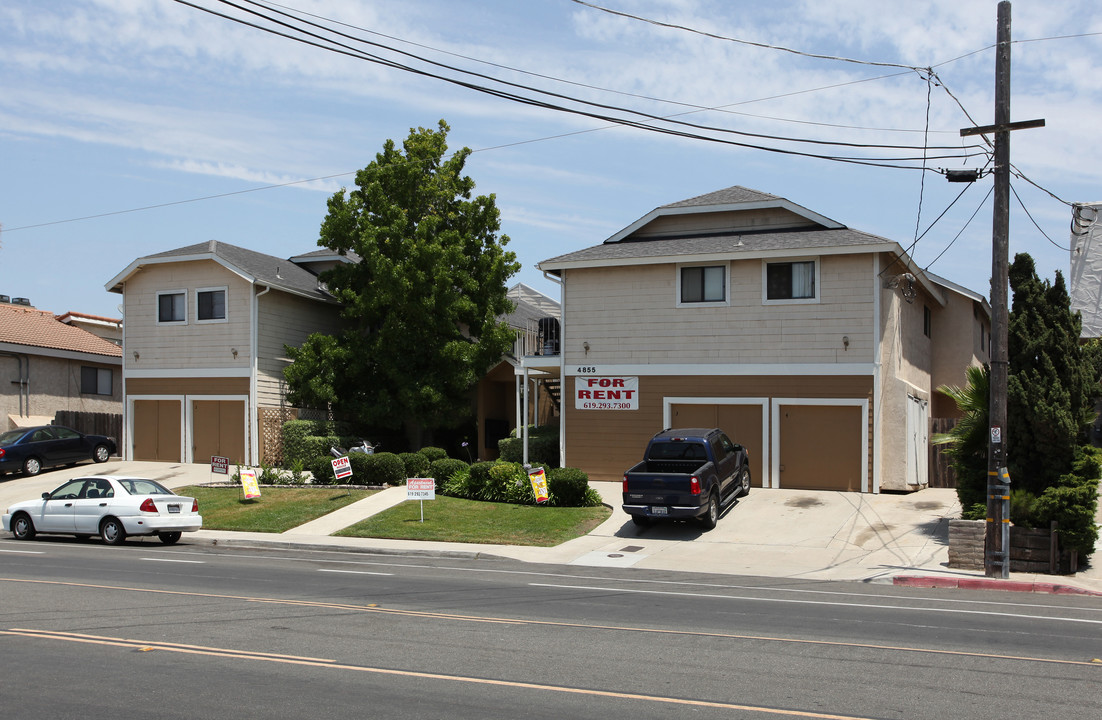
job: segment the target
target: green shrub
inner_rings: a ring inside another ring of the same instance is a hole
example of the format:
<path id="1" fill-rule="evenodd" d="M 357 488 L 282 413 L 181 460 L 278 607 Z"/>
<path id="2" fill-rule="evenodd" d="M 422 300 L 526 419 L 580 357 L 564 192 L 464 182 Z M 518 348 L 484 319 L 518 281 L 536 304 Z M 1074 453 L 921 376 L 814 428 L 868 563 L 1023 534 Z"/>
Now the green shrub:
<path id="1" fill-rule="evenodd" d="M 1057 521 L 1060 543 L 1066 549 L 1077 551 L 1082 562 L 1093 553 L 1098 537 L 1098 528 L 1095 522 L 1097 508 L 1099 480 L 1097 476 L 1084 478 L 1071 474 L 1060 476 L 1056 486 L 1046 488 L 1036 503 L 1036 518 L 1038 527 L 1048 527 L 1051 521 Z"/>
<path id="2" fill-rule="evenodd" d="M 448 458 L 447 452 L 441 448 L 432 446 L 428 446 L 420 449 L 418 452 L 426 458 L 431 463 L 440 460 Z"/>
<path id="3" fill-rule="evenodd" d="M 307 445 L 306 439 L 312 432 L 313 425 L 312 421 L 292 420 L 283 423 L 282 430 L 283 458 L 286 466 L 296 462 L 306 463 L 313 456 Z"/>
<path id="4" fill-rule="evenodd" d="M 529 426 L 529 463 L 533 466 L 543 466 L 547 468 L 555 468 L 559 466 L 559 425 L 547 425 L 545 426 Z M 519 437 L 516 429 L 510 432 L 510 437 L 499 440 L 498 445 L 500 459 L 509 462 L 523 462 L 523 439 Z"/>
<path id="5" fill-rule="evenodd" d="M 447 458 L 443 458 L 431 462 L 429 469 L 428 476 L 437 480 L 437 486 L 447 482 L 455 473 L 469 469 L 469 464 L 459 459 Z"/>
<path id="6" fill-rule="evenodd" d="M 1030 528 L 1036 527 L 1037 507 L 1038 497 L 1025 488 L 1012 488 L 1010 492 L 1010 517 L 1011 523 L 1019 527 Z"/>
<path id="7" fill-rule="evenodd" d="M 401 453 L 397 455 L 403 464 L 405 474 L 407 478 L 414 478 L 425 477 L 431 462 L 422 453 Z"/>
<path id="8" fill-rule="evenodd" d="M 392 453 L 383 452 L 374 454 L 358 453 L 350 453 L 349 456 L 353 472 L 353 480 L 356 484 L 379 485 L 401 485 L 406 478 L 403 464 L 399 457 Z"/>
<path id="9" fill-rule="evenodd" d="M 551 497 L 550 501 L 553 505 L 563 507 L 583 507 L 599 505 L 601 501 L 599 494 L 588 486 L 588 475 L 578 468 L 566 467 L 564 468 L 553 468 L 547 471 L 548 489 Z"/>
<path id="10" fill-rule="evenodd" d="M 437 492 L 443 495 L 460 498 L 469 498 L 469 486 L 470 472 L 469 467 L 457 470 L 447 477 L 441 480 L 437 475 L 436 484 Z"/>
<path id="11" fill-rule="evenodd" d="M 311 473 L 315 484 L 326 485 L 338 484 L 337 483 L 331 462 L 333 458 L 327 452 L 326 455 L 316 455 L 307 462 L 306 467 Z"/>
<path id="12" fill-rule="evenodd" d="M 987 515 L 987 508 L 985 504 L 981 503 L 975 503 L 962 509 L 962 519 L 969 520 L 985 520 Z"/>

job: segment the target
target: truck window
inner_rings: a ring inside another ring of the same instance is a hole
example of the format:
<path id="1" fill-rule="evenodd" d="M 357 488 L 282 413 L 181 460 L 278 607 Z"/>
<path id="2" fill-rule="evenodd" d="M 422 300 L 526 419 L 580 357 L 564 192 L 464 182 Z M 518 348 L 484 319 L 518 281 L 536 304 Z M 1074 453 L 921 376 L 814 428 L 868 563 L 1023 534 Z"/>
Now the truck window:
<path id="1" fill-rule="evenodd" d="M 703 461 L 707 458 L 704 448 L 700 443 L 677 442 L 653 443 L 650 449 L 649 459 L 654 460 L 698 460 Z"/>

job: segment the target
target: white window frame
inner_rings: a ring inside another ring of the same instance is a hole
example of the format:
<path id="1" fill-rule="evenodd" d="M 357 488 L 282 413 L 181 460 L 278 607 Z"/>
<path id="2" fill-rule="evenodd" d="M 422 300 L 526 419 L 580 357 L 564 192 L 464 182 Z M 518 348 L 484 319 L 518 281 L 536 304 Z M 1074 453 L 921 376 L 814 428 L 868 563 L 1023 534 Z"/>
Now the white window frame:
<path id="1" fill-rule="evenodd" d="M 158 291 L 156 294 L 155 316 L 157 325 L 188 325 L 188 290 L 185 288 L 181 289 Z M 183 320 L 173 321 L 162 321 L 160 318 L 160 298 L 166 295 L 182 295 L 184 299 L 183 316 Z"/>
<path id="2" fill-rule="evenodd" d="M 796 258 L 775 258 L 762 261 L 762 305 L 771 305 L 814 304 L 819 304 L 822 292 L 820 266 L 820 261 L 818 257 L 798 257 Z M 774 264 L 784 264 L 805 263 L 813 263 L 813 281 L 815 290 L 813 298 L 797 298 L 769 299 L 768 294 L 768 266 Z"/>
<path id="3" fill-rule="evenodd" d="M 677 308 L 694 308 L 725 307 L 730 306 L 731 294 L 731 280 L 730 263 L 726 261 L 713 262 L 680 263 L 676 265 L 675 300 Z M 684 269 L 694 267 L 722 267 L 724 276 L 724 299 L 720 301 L 692 301 L 686 302 L 682 301 L 682 278 Z"/>
<path id="4" fill-rule="evenodd" d="M 218 286 L 216 287 L 208 287 L 196 288 L 195 293 L 195 314 L 197 324 L 223 323 L 228 322 L 229 308 L 228 286 Z M 199 294 L 206 292 L 219 292 L 220 290 L 223 294 L 224 312 L 224 316 L 220 318 L 200 319 L 199 314 Z"/>

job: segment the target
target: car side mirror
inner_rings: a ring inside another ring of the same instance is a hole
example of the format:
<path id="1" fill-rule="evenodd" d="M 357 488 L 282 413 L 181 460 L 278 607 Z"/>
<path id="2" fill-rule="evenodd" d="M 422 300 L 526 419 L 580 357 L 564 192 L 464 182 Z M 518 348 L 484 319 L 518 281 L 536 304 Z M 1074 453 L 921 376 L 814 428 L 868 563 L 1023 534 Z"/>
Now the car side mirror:
<path id="1" fill-rule="evenodd" d="M 42 495 L 42 499 L 46 500 L 50 499 L 52 493 L 48 492 L 43 492 Z"/>

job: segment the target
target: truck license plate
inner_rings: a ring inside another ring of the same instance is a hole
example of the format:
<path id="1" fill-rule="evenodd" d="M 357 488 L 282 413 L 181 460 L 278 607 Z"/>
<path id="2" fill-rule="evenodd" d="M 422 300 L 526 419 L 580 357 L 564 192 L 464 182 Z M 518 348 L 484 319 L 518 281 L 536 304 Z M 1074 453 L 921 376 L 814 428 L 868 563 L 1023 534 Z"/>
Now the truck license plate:
<path id="1" fill-rule="evenodd" d="M 177 503 L 178 504 L 171 504 L 167 505 L 169 513 L 180 513 L 181 506 Z"/>
<path id="2" fill-rule="evenodd" d="M 653 515 L 667 515 L 667 508 L 663 506 L 653 506 L 650 508 Z"/>

